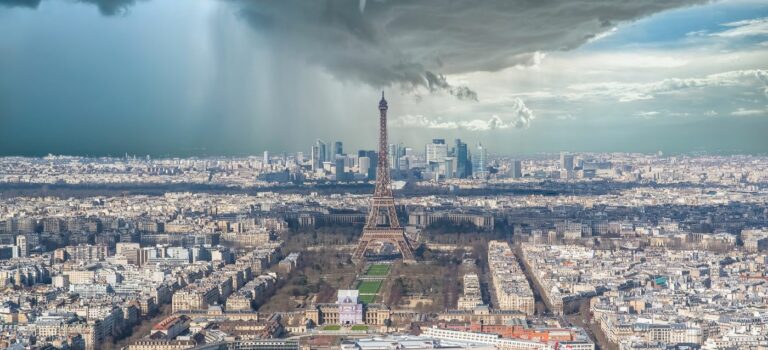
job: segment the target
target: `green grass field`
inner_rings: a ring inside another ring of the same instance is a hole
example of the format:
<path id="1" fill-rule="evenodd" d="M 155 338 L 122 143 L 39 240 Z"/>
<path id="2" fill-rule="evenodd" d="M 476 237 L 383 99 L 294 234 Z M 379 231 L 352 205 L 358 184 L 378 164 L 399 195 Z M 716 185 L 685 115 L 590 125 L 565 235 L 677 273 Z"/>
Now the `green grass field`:
<path id="1" fill-rule="evenodd" d="M 373 303 L 376 296 L 377 295 L 363 295 L 359 296 L 359 301 L 364 304 L 368 304 Z"/>
<path id="2" fill-rule="evenodd" d="M 341 329 L 341 326 L 339 325 L 327 325 L 323 327 L 323 330 L 328 331 L 337 331 Z"/>
<path id="3" fill-rule="evenodd" d="M 363 281 L 358 285 L 358 289 L 361 294 L 374 294 L 378 293 L 382 283 L 382 281 Z"/>
<path id="4" fill-rule="evenodd" d="M 370 266 L 370 268 L 366 271 L 365 275 L 368 276 L 385 276 L 389 273 L 390 269 L 390 265 L 382 264 L 375 264 Z"/>
<path id="5" fill-rule="evenodd" d="M 352 331 L 364 331 L 368 330 L 368 326 L 366 325 L 353 325 L 351 328 Z"/>

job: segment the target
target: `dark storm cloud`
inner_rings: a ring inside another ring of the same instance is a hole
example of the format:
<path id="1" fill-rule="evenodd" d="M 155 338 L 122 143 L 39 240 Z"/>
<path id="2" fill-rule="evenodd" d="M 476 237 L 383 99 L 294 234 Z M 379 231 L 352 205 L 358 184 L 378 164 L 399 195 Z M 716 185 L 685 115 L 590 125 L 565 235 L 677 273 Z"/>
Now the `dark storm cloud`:
<path id="1" fill-rule="evenodd" d="M 464 86 L 451 86 L 447 81 L 444 75 L 426 71 L 425 74 L 425 78 L 427 82 L 427 88 L 432 92 L 440 90 L 444 90 L 462 100 L 472 100 L 477 101 L 477 93 Z"/>
<path id="2" fill-rule="evenodd" d="M 37 8 L 42 0 L 0 0 L 0 6 L 13 7 L 18 7 Z"/>
<path id="3" fill-rule="evenodd" d="M 267 39 L 278 53 L 299 57 L 325 68 L 340 80 L 359 81 L 376 87 L 399 86 L 408 92 L 421 88 L 431 92 L 443 91 L 464 100 L 477 100 L 477 94 L 467 86 L 455 86 L 448 83 L 444 75 L 480 71 L 495 71 L 515 66 L 522 67 L 536 65 L 542 56 L 541 52 L 573 49 L 622 22 L 633 20 L 665 10 L 702 2 L 707 0 L 573 0 L 551 1 L 507 0 L 474 1 L 470 0 L 377 0 L 225 0 L 238 5 L 238 14 Z M 123 13 L 139 0 L 73 0 L 97 6 L 102 15 L 109 16 Z M 42 0 L 0 0 L 0 5 L 36 8 Z"/>
<path id="4" fill-rule="evenodd" d="M 537 64 L 542 52 L 573 49 L 622 22 L 634 20 L 664 10 L 707 1 L 699 0 L 642 0 L 620 1 L 615 0 L 521 1 L 508 0 L 480 1 L 461 0 L 379 1 L 328 0 L 322 1 L 286 0 L 278 1 L 228 0 L 239 5 L 241 15 L 258 32 L 268 38 L 276 49 L 301 56 L 310 62 L 323 66 L 339 79 L 359 81 L 375 86 L 399 85 L 407 90 L 423 88 L 431 92 L 445 91 L 461 99 L 477 100 L 477 94 L 465 86 L 451 86 L 443 75 L 481 71 L 495 71 L 514 66 L 531 66 Z"/>
<path id="5" fill-rule="evenodd" d="M 105 16 L 111 16 L 124 13 L 132 5 L 136 3 L 136 0 L 76 0 L 79 2 L 94 5 L 96 6 L 101 14 Z M 42 0 L 0 0 L 0 6 L 13 7 L 18 7 L 37 8 L 40 4 Z"/>
<path id="6" fill-rule="evenodd" d="M 136 0 L 79 0 L 79 2 L 95 5 L 99 10 L 100 13 L 105 16 L 111 16 L 121 14 L 126 12 L 128 8 L 136 3 Z"/>

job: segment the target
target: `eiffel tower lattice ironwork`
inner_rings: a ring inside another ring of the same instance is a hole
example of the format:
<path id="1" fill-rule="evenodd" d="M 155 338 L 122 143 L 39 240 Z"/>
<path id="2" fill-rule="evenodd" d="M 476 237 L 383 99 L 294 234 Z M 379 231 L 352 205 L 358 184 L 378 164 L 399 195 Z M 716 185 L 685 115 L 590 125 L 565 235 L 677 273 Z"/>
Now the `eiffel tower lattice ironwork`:
<path id="1" fill-rule="evenodd" d="M 415 262 L 411 243 L 405 233 L 404 228 L 400 225 L 395 208 L 395 203 L 391 186 L 390 171 L 387 142 L 387 102 L 382 91 L 382 98 L 379 103 L 380 118 L 379 129 L 379 141 L 375 190 L 371 202 L 370 208 L 362 234 L 352 258 L 357 261 L 364 260 L 366 251 L 371 243 L 378 242 L 393 244 L 403 257 L 404 262 Z"/>

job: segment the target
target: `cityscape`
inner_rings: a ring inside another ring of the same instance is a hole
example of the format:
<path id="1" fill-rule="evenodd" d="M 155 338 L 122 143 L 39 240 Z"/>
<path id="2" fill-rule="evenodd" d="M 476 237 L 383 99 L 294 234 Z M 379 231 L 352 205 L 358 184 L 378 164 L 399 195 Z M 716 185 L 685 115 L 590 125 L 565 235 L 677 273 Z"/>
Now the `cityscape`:
<path id="1" fill-rule="evenodd" d="M 0 45 L 0 348 L 14 350 L 300 350 L 329 349 L 671 350 L 768 349 L 768 141 L 767 4 L 748 1 L 553 2 L 539 5 L 516 1 L 368 1 L 110 0 L 0 0 L 0 31 L 15 29 Z M 552 78 L 548 62 L 569 59 L 575 66 L 555 69 L 562 80 L 600 77 L 617 64 L 613 82 L 580 82 L 563 95 L 540 82 Z M 662 83 L 629 83 L 632 68 L 666 76 Z M 185 59 L 166 63 L 163 44 L 180 50 Z M 193 66 L 209 64 L 219 72 L 203 80 Z M 62 48 L 57 31 L 81 34 Z M 682 55 L 702 55 L 698 63 L 680 63 Z M 582 60 L 595 60 L 593 70 L 578 72 Z M 627 122 L 608 121 L 613 113 L 628 113 Z M 706 78 L 677 78 L 690 68 Z M 248 50 L 273 52 L 267 63 Z M 264 74 L 282 79 L 250 86 Z M 251 99 L 235 83 L 257 89 Z M 125 64 L 117 73 L 99 65 Z M 515 93 L 514 82 L 534 90 Z M 219 92 L 197 86 L 200 78 Z M 178 64 L 189 79 L 174 76 Z M 136 113 L 135 119 L 121 120 L 122 113 Z M 504 89 L 507 96 L 483 99 Z M 578 116 L 587 108 L 600 116 Z M 158 41 L 157 51 L 141 49 Z"/>

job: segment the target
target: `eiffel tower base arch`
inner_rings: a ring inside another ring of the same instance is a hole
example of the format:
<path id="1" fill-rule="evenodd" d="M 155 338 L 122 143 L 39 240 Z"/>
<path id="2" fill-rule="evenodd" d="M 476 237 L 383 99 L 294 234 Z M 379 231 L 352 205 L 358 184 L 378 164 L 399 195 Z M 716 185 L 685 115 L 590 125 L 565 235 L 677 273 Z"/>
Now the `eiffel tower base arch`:
<path id="1" fill-rule="evenodd" d="M 369 249 L 369 245 L 375 242 L 388 243 L 392 244 L 402 256 L 403 262 L 407 264 L 416 262 L 413 252 L 413 248 L 405 233 L 404 229 L 400 228 L 392 228 L 376 229 L 364 228 L 363 233 L 359 240 L 358 245 L 354 253 L 352 258 L 355 263 L 360 263 L 365 261 L 365 252 Z"/>

